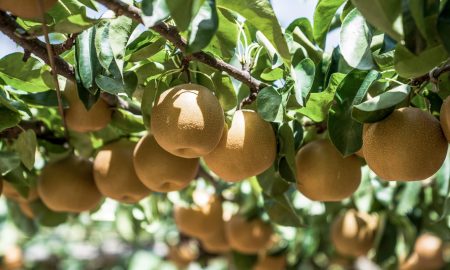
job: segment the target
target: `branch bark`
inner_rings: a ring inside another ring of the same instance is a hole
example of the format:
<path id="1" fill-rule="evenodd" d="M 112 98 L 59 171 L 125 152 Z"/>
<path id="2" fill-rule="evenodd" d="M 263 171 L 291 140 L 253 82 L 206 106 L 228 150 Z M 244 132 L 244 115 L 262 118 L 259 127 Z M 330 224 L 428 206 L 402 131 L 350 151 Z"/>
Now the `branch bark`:
<path id="1" fill-rule="evenodd" d="M 415 86 L 419 86 L 426 82 L 430 82 L 429 81 L 433 82 L 438 80 L 438 79 L 443 73 L 450 72 L 450 64 L 449 64 L 444 65 L 444 66 L 436 68 L 432 70 L 428 73 L 416 78 L 412 79 L 411 81 L 411 85 Z"/>
<path id="2" fill-rule="evenodd" d="M 37 137 L 37 138 L 45 140 L 55 144 L 61 145 L 67 142 L 67 138 L 56 136 L 52 130 L 48 128 L 48 127 L 44 122 L 40 121 L 21 121 L 18 126 L 6 129 L 0 132 L 0 139 L 4 139 L 11 140 L 17 139 L 20 134 L 25 130 L 29 130 L 30 129 L 34 131 Z"/>
<path id="3" fill-rule="evenodd" d="M 249 86 L 251 92 L 256 92 L 264 87 L 264 83 L 252 77 L 248 72 L 239 69 L 202 51 L 192 54 L 192 58 L 216 69 L 227 73 L 231 76 Z M 119 0 L 95 0 L 105 6 L 109 9 L 113 11 L 118 15 L 124 15 L 143 25 L 143 21 L 141 17 L 141 10 L 135 6 L 129 5 Z M 154 31 L 158 33 L 183 52 L 186 52 L 187 44 L 185 40 L 180 36 L 178 31 L 175 27 L 167 25 L 166 23 L 160 23 L 150 28 Z"/>

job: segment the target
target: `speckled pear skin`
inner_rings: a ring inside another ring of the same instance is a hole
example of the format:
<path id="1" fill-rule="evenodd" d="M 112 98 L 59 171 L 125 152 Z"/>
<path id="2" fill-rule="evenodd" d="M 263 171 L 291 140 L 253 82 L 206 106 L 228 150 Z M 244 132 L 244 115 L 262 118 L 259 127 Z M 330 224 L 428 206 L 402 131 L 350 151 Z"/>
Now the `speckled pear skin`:
<path id="1" fill-rule="evenodd" d="M 438 171 L 445 159 L 447 151 L 448 145 L 447 141 L 441 129 L 439 121 L 430 114 L 417 108 L 408 107 L 395 110 L 391 115 L 379 122 L 364 125 L 363 140 L 363 149 L 365 159 L 368 165 L 378 176 L 384 180 L 407 181 L 422 180 L 428 178 Z"/>
<path id="2" fill-rule="evenodd" d="M 174 155 L 186 158 L 194 158 L 203 156 L 211 152 L 217 145 L 221 137 L 224 126 L 224 113 L 218 100 L 208 88 L 195 84 L 182 84 L 165 91 L 160 96 L 152 109 L 151 118 L 151 129 L 154 136 L 159 145 L 168 152 Z"/>

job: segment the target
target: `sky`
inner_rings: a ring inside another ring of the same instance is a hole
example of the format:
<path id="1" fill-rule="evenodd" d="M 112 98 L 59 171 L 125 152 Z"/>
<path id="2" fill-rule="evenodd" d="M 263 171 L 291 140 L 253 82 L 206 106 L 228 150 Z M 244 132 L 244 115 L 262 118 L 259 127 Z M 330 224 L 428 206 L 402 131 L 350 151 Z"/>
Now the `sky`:
<path id="1" fill-rule="evenodd" d="M 272 5 L 276 15 L 282 27 L 287 27 L 291 22 L 297 18 L 302 17 L 306 17 L 312 22 L 314 10 L 318 0 L 271 0 Z M 19 47 L 7 37 L 0 33 L 0 57 L 2 57 L 13 52 L 20 51 L 24 51 Z M 329 34 L 326 46 L 326 51 L 330 52 L 334 47 L 338 45 L 339 37 L 339 31 L 334 31 Z M 97 17 L 98 15 L 94 16 Z"/>

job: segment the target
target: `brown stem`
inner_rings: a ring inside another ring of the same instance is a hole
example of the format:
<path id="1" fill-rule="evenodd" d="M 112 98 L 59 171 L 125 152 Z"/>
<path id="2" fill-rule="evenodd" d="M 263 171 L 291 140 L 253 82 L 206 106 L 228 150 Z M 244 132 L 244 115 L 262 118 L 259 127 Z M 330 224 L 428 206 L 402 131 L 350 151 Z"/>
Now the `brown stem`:
<path id="1" fill-rule="evenodd" d="M 202 51 L 192 54 L 193 58 L 216 69 L 227 73 L 234 78 L 242 82 L 250 87 L 250 89 L 256 89 L 256 91 L 264 87 L 264 83 L 254 78 L 247 72 L 239 69 Z M 143 24 L 141 17 L 141 10 L 134 6 L 130 5 L 118 0 L 96 0 L 101 4 L 112 10 L 118 15 L 124 15 L 138 22 Z M 150 28 L 153 30 L 172 43 L 172 44 L 183 52 L 186 52 L 187 47 L 187 43 L 180 35 L 176 28 L 165 23 L 160 23 Z"/>
<path id="2" fill-rule="evenodd" d="M 415 86 L 419 86 L 426 82 L 434 81 L 442 75 L 443 73 L 450 72 L 450 64 L 446 64 L 446 65 L 434 69 L 429 73 L 428 73 L 416 78 L 413 78 L 410 83 L 411 85 Z"/>
<path id="3" fill-rule="evenodd" d="M 66 138 L 56 136 L 51 129 L 49 129 L 45 123 L 41 121 L 21 121 L 18 126 L 6 129 L 0 132 L 0 139 L 4 139 L 11 140 L 15 139 L 25 130 L 33 130 L 38 138 L 41 139 L 46 140 L 52 143 L 60 145 L 67 142 Z"/>

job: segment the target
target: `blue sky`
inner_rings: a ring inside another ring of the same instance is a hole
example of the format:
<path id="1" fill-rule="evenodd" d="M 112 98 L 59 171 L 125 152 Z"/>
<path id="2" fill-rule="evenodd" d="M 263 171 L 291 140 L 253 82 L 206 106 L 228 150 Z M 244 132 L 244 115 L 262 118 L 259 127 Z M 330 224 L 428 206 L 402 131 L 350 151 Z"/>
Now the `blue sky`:
<path id="1" fill-rule="evenodd" d="M 297 18 L 301 17 L 305 17 L 312 21 L 314 9 L 317 3 L 317 0 L 271 0 L 274 10 L 279 20 L 281 25 L 284 27 L 288 26 L 291 22 Z M 17 51 L 21 51 L 23 50 L 19 47 L 8 38 L 0 33 L 0 57 Z M 339 31 L 335 31 L 330 33 L 327 41 L 327 46 L 326 50 L 329 51 L 338 44 L 339 36 Z"/>

